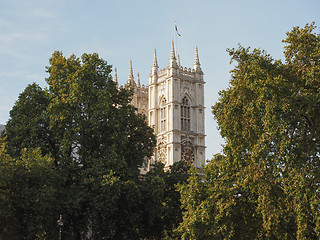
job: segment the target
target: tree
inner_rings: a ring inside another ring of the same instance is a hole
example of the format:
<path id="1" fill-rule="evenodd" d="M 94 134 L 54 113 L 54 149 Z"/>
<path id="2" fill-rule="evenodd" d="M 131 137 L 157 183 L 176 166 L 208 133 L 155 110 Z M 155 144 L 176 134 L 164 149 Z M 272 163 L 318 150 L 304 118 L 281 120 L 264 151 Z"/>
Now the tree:
<path id="1" fill-rule="evenodd" d="M 92 232 L 92 239 L 140 239 L 141 233 L 140 233 L 142 225 L 141 212 L 142 211 L 141 206 L 141 191 L 139 182 L 132 180 L 123 180 L 113 172 L 111 170 L 109 174 L 105 174 L 99 185 L 93 183 L 94 189 L 92 192 L 92 199 L 90 202 L 90 207 L 88 212 L 90 225 L 88 230 Z"/>
<path id="2" fill-rule="evenodd" d="M 57 190 L 59 184 L 59 180 L 58 176 L 53 169 L 54 165 L 53 159 L 47 156 L 42 156 L 41 150 L 23 150 L 20 158 L 16 159 L 11 158 L 6 152 L 4 145 L 1 143 L 0 152 L 0 170 L 1 174 L 0 179 L 0 235 L 1 239 L 42 239 L 53 238 L 57 231 L 56 226 L 57 211 L 55 202 Z"/>
<path id="3" fill-rule="evenodd" d="M 142 215 L 143 225 L 143 236 L 147 239 L 177 239 L 178 237 L 174 230 L 182 220 L 182 212 L 180 198 L 180 194 L 177 188 L 178 184 L 186 183 L 189 176 L 188 170 L 190 169 L 190 165 L 185 162 L 181 161 L 175 163 L 166 170 L 164 168 L 164 164 L 160 162 L 156 162 L 152 169 L 147 173 L 142 184 L 142 205 L 141 209 L 143 209 Z"/>
<path id="4" fill-rule="evenodd" d="M 111 66 L 96 54 L 83 54 L 80 59 L 73 55 L 66 59 L 61 52 L 55 52 L 49 60 L 50 66 L 46 68 L 49 75 L 47 82 L 49 86 L 48 90 L 43 90 L 35 84 L 28 86 L 19 98 L 10 114 L 10 119 L 4 135 L 10 155 L 20 158 L 26 147 L 29 151 L 40 146 L 44 158 L 48 153 L 55 161 L 54 171 L 59 177 L 57 192 L 54 198 L 56 214 L 48 223 L 55 222 L 61 213 L 64 220 L 63 234 L 65 239 L 82 239 L 89 236 L 101 239 L 121 239 L 126 238 L 135 239 L 141 236 L 139 230 L 143 228 L 141 218 L 141 209 L 135 207 L 141 205 L 141 185 L 139 168 L 142 164 L 145 157 L 151 155 L 155 144 L 155 139 L 152 128 L 148 127 L 144 116 L 138 114 L 135 108 L 130 104 L 132 92 L 125 88 L 117 88 L 111 76 Z M 25 187 L 30 193 L 36 189 Z"/>
<path id="5" fill-rule="evenodd" d="M 27 86 L 25 90 L 20 95 L 14 106 L 10 112 L 10 118 L 5 128 L 3 135 L 6 136 L 7 148 L 9 154 L 13 157 L 20 157 L 24 148 L 33 148 L 40 147 L 43 154 L 45 155 L 50 153 L 56 156 L 56 148 L 50 127 L 49 126 L 49 121 L 47 113 L 47 109 L 50 101 L 50 97 L 48 91 L 43 90 L 38 84 L 34 83 Z"/>
<path id="6" fill-rule="evenodd" d="M 182 214 L 183 210 L 181 206 L 181 198 L 180 193 L 178 190 L 178 185 L 186 183 L 190 176 L 189 171 L 192 165 L 183 161 L 175 162 L 175 163 L 169 167 L 169 171 L 166 172 L 165 182 L 164 197 L 163 203 L 164 211 L 163 215 L 164 227 L 163 232 L 166 239 L 177 239 L 178 235 L 174 231 L 178 226 L 181 221 L 182 223 Z"/>
<path id="7" fill-rule="evenodd" d="M 142 164 L 145 157 L 151 155 L 155 142 L 153 131 L 146 123 L 145 118 L 137 113 L 135 108 L 130 104 L 132 92 L 124 88 L 118 89 L 111 76 L 111 67 L 96 54 L 83 54 L 81 60 L 73 55 L 67 59 L 59 52 L 55 52 L 52 56 L 48 70 L 49 75 L 48 81 L 51 98 L 48 110 L 50 122 L 50 127 L 54 133 L 60 147 L 59 167 L 65 174 L 66 184 L 63 196 L 71 201 L 64 207 L 67 211 L 74 207 L 76 202 L 76 208 L 65 216 L 72 221 L 69 226 L 73 226 L 70 232 L 78 234 L 73 237 L 78 238 L 82 235 L 86 235 L 87 226 L 93 226 L 90 230 L 93 236 L 102 239 L 120 239 L 124 237 L 134 239 L 137 235 L 138 226 L 136 219 L 138 209 L 133 208 L 139 201 L 139 193 L 136 186 L 139 179 L 139 168 Z M 132 196 L 136 194 L 136 199 Z"/>
<path id="8" fill-rule="evenodd" d="M 256 202 L 249 189 L 238 184 L 236 180 L 237 176 L 234 167 L 229 159 L 224 156 L 218 154 L 213 158 L 209 164 L 205 166 L 203 180 L 195 168 L 191 169 L 191 176 L 186 184 L 180 185 L 179 189 L 181 196 L 182 207 L 186 210 L 183 213 L 183 221 L 176 230 L 180 235 L 182 239 L 257 239 L 261 234 L 261 219 L 255 213 Z"/>
<path id="9" fill-rule="evenodd" d="M 220 99 L 213 107 L 213 113 L 218 123 L 220 132 L 226 143 L 223 149 L 224 155 L 218 155 L 206 166 L 204 183 L 194 176 L 190 179 L 190 183 L 181 188 L 183 206 L 187 209 L 179 229 L 185 232 L 184 239 L 251 239 L 318 239 L 320 235 L 320 195 L 320 161 L 319 157 L 320 103 L 319 95 L 320 79 L 320 36 L 314 32 L 315 24 L 308 24 L 303 28 L 295 27 L 292 31 L 287 33 L 284 63 L 274 59 L 264 51 L 257 49 L 252 51 L 248 48 L 228 49 L 231 60 L 236 62 L 228 89 L 220 92 Z"/>
<path id="10" fill-rule="evenodd" d="M 142 165 L 144 157 L 152 154 L 154 143 L 155 141 L 152 129 L 148 127 L 143 116 L 136 113 L 136 109 L 130 104 L 132 92 L 124 88 L 117 89 L 116 85 L 113 81 L 111 75 L 111 66 L 105 61 L 99 58 L 98 54 L 83 54 L 81 60 L 73 55 L 67 59 L 59 52 L 55 52 L 50 60 L 50 65 L 47 69 L 49 76 L 47 80 L 51 97 L 49 109 L 50 126 L 60 144 L 61 161 L 70 161 L 81 166 L 89 167 L 92 163 L 89 161 L 107 156 L 111 153 L 115 153 L 116 160 L 122 164 L 123 177 L 127 176 L 132 170 L 136 176 L 138 172 L 138 167 Z"/>

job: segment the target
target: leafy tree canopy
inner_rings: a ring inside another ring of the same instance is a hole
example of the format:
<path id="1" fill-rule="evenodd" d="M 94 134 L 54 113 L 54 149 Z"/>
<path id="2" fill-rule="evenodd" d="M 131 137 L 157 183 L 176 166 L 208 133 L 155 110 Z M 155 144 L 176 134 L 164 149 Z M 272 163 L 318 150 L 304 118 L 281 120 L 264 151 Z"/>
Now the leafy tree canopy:
<path id="1" fill-rule="evenodd" d="M 2 134 L 6 136 L 7 143 L 6 147 L 9 153 L 13 157 L 19 157 L 21 154 L 24 148 L 35 147 L 40 147 L 44 155 L 51 153 L 55 155 L 55 147 L 48 121 L 47 110 L 50 100 L 50 96 L 48 92 L 35 83 L 34 83 L 27 86 L 25 90 L 20 94 L 18 99 L 10 112 L 10 118 L 6 125 L 5 131 Z"/>
<path id="2" fill-rule="evenodd" d="M 39 185 L 49 186 L 48 179 L 54 179 L 55 184 L 53 189 L 54 195 L 46 196 L 48 201 L 54 201 L 54 214 L 50 215 L 50 221 L 46 221 L 54 230 L 58 216 L 62 213 L 65 224 L 63 230 L 65 239 L 83 239 L 87 237 L 102 239 L 136 239 L 142 236 L 139 229 L 143 229 L 142 210 L 136 206 L 142 206 L 141 194 L 142 188 L 139 176 L 139 168 L 142 164 L 145 157 L 151 155 L 155 144 L 155 139 L 152 129 L 147 125 L 145 117 L 137 113 L 136 109 L 130 104 L 132 92 L 125 88 L 118 88 L 111 77 L 111 66 L 96 54 L 83 54 L 80 59 L 73 55 L 66 59 L 61 52 L 55 52 L 50 59 L 47 69 L 49 76 L 47 80 L 48 90 L 43 90 L 36 84 L 29 85 L 19 97 L 10 114 L 10 118 L 3 135 L 9 155 L 5 155 L 4 160 L 14 162 L 18 159 L 24 159 L 25 152 L 36 151 L 36 157 L 28 158 L 28 165 L 34 166 L 21 174 L 17 174 L 15 181 L 24 181 L 39 174 L 39 179 L 32 178 L 29 182 L 37 182 L 34 186 L 27 184 L 21 185 L 28 194 L 19 195 L 19 191 L 15 189 L 15 185 L 7 184 L 11 180 L 5 179 L 4 187 L 5 191 L 11 191 L 14 197 L 21 200 L 21 209 L 30 217 L 37 218 L 44 207 L 38 211 L 32 212 L 32 199 L 28 198 L 34 191 L 38 191 Z M 53 159 L 54 164 L 46 175 L 38 172 L 37 158 L 44 163 L 47 158 Z M 0 174 L 7 172 L 8 178 L 17 171 L 18 166 L 10 164 Z M 21 227 L 26 226 L 18 222 L 24 215 L 19 218 L 12 218 L 15 225 Z M 24 236 L 34 236 L 33 231 L 27 228 Z M 8 217 L 21 211 L 14 209 L 12 213 L 7 213 Z M 6 222 L 7 216 L 2 214 L 0 222 Z M 11 195 L 1 194 L 1 199 Z M 4 206 L 0 211 L 7 211 Z M 40 228 L 46 226 L 39 223 Z M 23 221 L 28 221 L 26 216 Z"/>
<path id="3" fill-rule="evenodd" d="M 20 158 L 16 159 L 11 158 L 7 153 L 3 144 L 1 144 L 0 151 L 0 199 L 0 233 L 1 239 L 41 239 L 45 238 L 52 239 L 57 230 L 55 215 L 57 211 L 55 198 L 57 198 L 57 187 L 60 182 L 59 177 L 53 169 L 54 165 L 53 159 L 47 156 L 42 156 L 40 149 L 31 150 L 23 149 Z"/>
<path id="4" fill-rule="evenodd" d="M 263 50 L 241 47 L 228 50 L 232 61 L 236 63 L 235 67 L 231 72 L 231 79 L 229 88 L 220 92 L 220 99 L 212 108 L 214 116 L 218 123 L 221 135 L 225 140 L 223 151 L 224 155 L 216 155 L 206 167 L 204 182 L 195 175 L 189 179 L 189 184 L 181 186 L 182 202 L 186 210 L 183 222 L 178 229 L 183 235 L 183 239 L 319 239 L 320 235 L 320 161 L 319 157 L 320 103 L 320 34 L 314 32 L 315 26 L 313 22 L 303 28 L 297 27 L 287 33 L 287 38 L 283 41 L 286 45 L 284 51 L 285 61 L 275 60 Z"/>

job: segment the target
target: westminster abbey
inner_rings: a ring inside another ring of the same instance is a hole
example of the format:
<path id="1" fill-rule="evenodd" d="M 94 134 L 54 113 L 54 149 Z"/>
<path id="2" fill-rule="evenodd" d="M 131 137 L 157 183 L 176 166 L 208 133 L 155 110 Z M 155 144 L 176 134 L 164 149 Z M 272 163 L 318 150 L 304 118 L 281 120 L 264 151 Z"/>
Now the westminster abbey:
<path id="1" fill-rule="evenodd" d="M 147 86 L 141 85 L 138 73 L 137 78 L 135 82 L 133 74 L 132 64 L 131 60 L 128 79 L 126 85 L 132 87 L 134 91 L 132 102 L 139 112 L 146 115 L 148 123 L 154 130 L 156 136 L 157 142 L 153 157 L 147 161 L 145 168 L 147 170 L 152 162 L 159 161 L 164 163 L 166 167 L 178 161 L 184 161 L 193 163 L 195 167 L 200 168 L 205 164 L 205 134 L 204 115 L 205 111 L 204 102 L 204 84 L 203 73 L 199 62 L 198 49 L 196 48 L 194 63 L 192 68 L 181 67 L 179 55 L 177 59 L 173 42 L 168 66 L 160 70 L 157 61 L 156 49 L 154 52 L 153 62 L 149 79 L 149 83 Z M 115 68 L 115 74 L 114 79 L 117 83 L 117 74 Z"/>

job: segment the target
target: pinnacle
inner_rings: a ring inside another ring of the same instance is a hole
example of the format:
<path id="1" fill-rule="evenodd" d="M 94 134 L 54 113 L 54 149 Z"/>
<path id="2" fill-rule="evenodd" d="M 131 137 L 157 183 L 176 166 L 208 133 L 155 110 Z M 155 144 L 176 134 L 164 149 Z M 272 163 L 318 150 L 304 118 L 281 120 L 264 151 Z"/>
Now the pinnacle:
<path id="1" fill-rule="evenodd" d="M 114 81 L 118 86 L 118 80 L 117 73 L 117 69 L 115 66 L 114 73 Z"/>
<path id="2" fill-rule="evenodd" d="M 198 47 L 196 47 L 195 59 L 194 64 L 195 65 L 200 65 L 198 53 Z"/>
<path id="3" fill-rule="evenodd" d="M 194 68 L 195 72 L 199 73 L 203 72 L 201 70 L 199 58 L 198 53 L 198 47 L 196 47 L 195 59 L 194 64 Z"/>
<path id="4" fill-rule="evenodd" d="M 132 60 L 130 60 L 130 65 L 128 78 L 128 82 L 126 82 L 130 85 L 134 86 L 135 85 L 133 73 L 132 62 Z"/>
<path id="5" fill-rule="evenodd" d="M 155 48 L 154 50 L 154 56 L 153 63 L 153 67 L 158 67 L 157 59 L 156 50 Z"/>
<path id="6" fill-rule="evenodd" d="M 140 89 L 141 85 L 140 82 L 139 71 L 137 74 L 137 85 Z"/>
<path id="7" fill-rule="evenodd" d="M 170 59 L 176 59 L 175 54 L 174 43 L 172 40 L 172 44 L 171 53 Z"/>
<path id="8" fill-rule="evenodd" d="M 130 60 L 130 65 L 128 78 L 133 79 L 133 71 L 132 64 L 132 60 Z"/>
<path id="9" fill-rule="evenodd" d="M 174 44 L 172 40 L 172 46 L 170 59 L 169 63 L 169 67 L 173 68 L 177 68 L 178 66 L 176 60 L 175 53 Z"/>

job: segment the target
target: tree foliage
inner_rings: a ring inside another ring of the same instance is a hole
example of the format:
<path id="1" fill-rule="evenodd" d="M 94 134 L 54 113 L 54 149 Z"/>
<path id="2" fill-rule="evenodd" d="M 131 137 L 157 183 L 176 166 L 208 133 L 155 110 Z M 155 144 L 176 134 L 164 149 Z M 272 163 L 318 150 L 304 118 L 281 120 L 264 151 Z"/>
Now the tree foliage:
<path id="1" fill-rule="evenodd" d="M 4 133 L 7 139 L 7 143 L 6 147 L 9 154 L 13 157 L 20 157 L 24 148 L 36 147 L 40 147 L 43 154 L 45 155 L 51 153 L 55 155 L 55 145 L 51 130 L 49 127 L 49 122 L 47 114 L 47 109 L 50 101 L 50 97 L 48 92 L 35 83 L 34 83 L 27 86 L 25 90 L 20 94 L 18 99 L 10 112 L 10 119 L 7 123 Z"/>
<path id="2" fill-rule="evenodd" d="M 111 68 L 107 63 L 96 54 L 83 54 L 81 60 L 73 55 L 67 59 L 59 52 L 55 52 L 50 60 L 50 65 L 48 68 L 49 77 L 47 81 L 49 85 L 49 90 L 51 94 L 51 100 L 48 110 L 51 128 L 55 135 L 59 143 L 61 161 L 77 160 L 72 162 L 79 165 L 87 167 L 91 166 L 91 160 L 108 157 L 111 153 L 113 158 L 117 156 L 117 164 L 121 166 L 123 171 L 137 169 L 137 167 L 142 165 L 144 157 L 152 154 L 154 139 L 152 129 L 148 127 L 143 116 L 136 113 L 136 109 L 130 104 L 131 98 L 131 92 L 124 88 L 118 89 L 110 76 Z M 122 177 L 129 173 L 127 171 Z"/>
<path id="3" fill-rule="evenodd" d="M 195 175 L 189 180 L 189 185 L 182 186 L 181 190 L 183 206 L 187 209 L 179 229 L 183 234 L 183 239 L 319 239 L 320 235 L 320 168 L 319 150 L 320 110 L 320 36 L 316 33 L 314 24 L 308 24 L 303 28 L 295 27 L 292 31 L 287 33 L 287 38 L 283 41 L 286 45 L 284 50 L 285 62 L 275 60 L 264 51 L 257 49 L 252 50 L 248 48 L 228 49 L 231 59 L 236 64 L 232 72 L 229 88 L 220 92 L 220 99 L 212 108 L 222 136 L 226 142 L 223 149 L 224 155 L 218 155 L 206 166 L 205 179 L 202 183 Z"/>
<path id="4" fill-rule="evenodd" d="M 25 181 L 24 190 L 27 194 L 19 195 L 19 191 L 15 191 L 15 185 L 4 184 L 5 188 L 12 192 L 12 196 L 21 200 L 21 209 L 27 212 L 19 218 L 29 222 L 35 226 L 43 227 L 51 224 L 51 229 L 56 229 L 56 221 L 61 213 L 64 221 L 63 234 L 65 239 L 136 239 L 143 237 L 140 231 L 143 227 L 142 214 L 142 186 L 139 176 L 139 168 L 142 164 L 145 157 L 151 155 L 155 144 L 155 139 L 152 128 L 148 127 L 144 116 L 138 114 L 135 108 L 130 104 L 132 92 L 125 88 L 117 88 L 111 76 L 111 66 L 96 54 L 83 54 L 80 59 L 73 55 L 66 59 L 61 52 L 55 52 L 49 60 L 50 66 L 46 68 L 49 75 L 47 81 L 49 90 L 44 90 L 35 84 L 29 85 L 21 95 L 10 113 L 10 118 L 3 136 L 9 153 L 3 160 L 14 162 L 18 159 L 24 159 L 25 151 L 33 151 L 38 148 L 35 158 L 28 158 L 29 164 L 39 158 L 45 165 L 45 158 L 53 159 L 54 164 L 46 175 L 40 173 L 38 181 L 33 186 L 28 184 L 26 180 L 37 174 L 38 168 L 31 168 L 24 174 L 17 174 L 15 181 Z M 32 211 L 30 195 L 41 186 L 52 186 L 47 183 L 50 179 L 54 179 L 53 195 L 45 195 L 52 203 L 53 209 L 47 212 L 48 222 L 41 217 L 45 224 L 31 222 L 44 212 Z M 47 235 L 47 231 L 41 232 L 25 228 L 24 236 L 28 239 L 36 239 L 34 232 Z M 24 227 L 15 216 L 12 220 L 12 226 Z M 1 174 L 7 171 L 17 171 L 16 166 L 11 164 L 9 169 L 4 168 Z M 3 178 L 6 183 L 11 181 L 12 177 L 9 173 Z M 13 208 L 11 214 L 16 214 L 21 211 Z M 6 222 L 6 215 L 1 215 L 1 221 Z M 6 198 L 10 195 L 1 194 L 1 197 Z M 1 210 L 6 211 L 5 206 Z"/>
<path id="5" fill-rule="evenodd" d="M 180 199 L 180 194 L 177 188 L 178 184 L 186 183 L 189 176 L 188 170 L 190 169 L 190 165 L 185 162 L 181 161 L 175 163 L 166 170 L 164 168 L 164 164 L 160 162 L 156 162 L 152 169 L 146 175 L 142 187 L 142 201 L 143 207 L 142 218 L 144 222 L 143 226 L 143 236 L 147 239 L 176 239 L 180 236 L 174 231 L 182 220 L 182 211 Z"/>
<path id="6" fill-rule="evenodd" d="M 12 159 L 6 152 L 4 145 L 2 144 L 0 150 L 0 199 L 0 233 L 1 239 L 34 239 L 53 238 L 54 234 L 57 230 L 56 225 L 55 213 L 57 212 L 55 201 L 57 197 L 57 186 L 60 183 L 58 175 L 53 170 L 54 164 L 53 159 L 47 156 L 42 156 L 40 149 L 32 150 L 23 149 L 20 159 Z"/>

